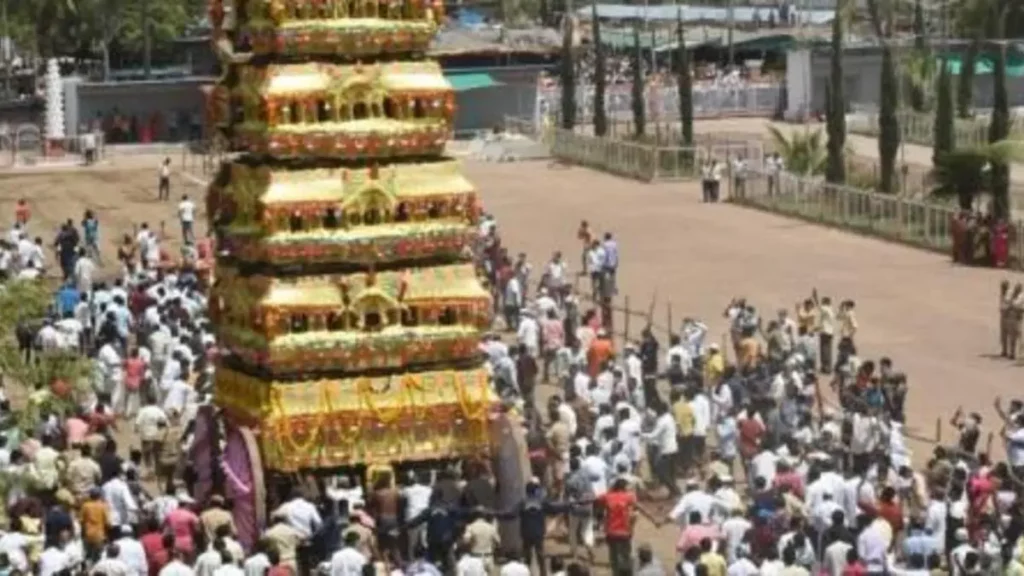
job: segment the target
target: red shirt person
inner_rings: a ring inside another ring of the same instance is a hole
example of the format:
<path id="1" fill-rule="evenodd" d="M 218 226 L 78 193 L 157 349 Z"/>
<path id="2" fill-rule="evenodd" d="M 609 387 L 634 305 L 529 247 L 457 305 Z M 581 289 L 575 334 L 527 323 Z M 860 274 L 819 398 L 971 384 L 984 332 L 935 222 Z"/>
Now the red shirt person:
<path id="1" fill-rule="evenodd" d="M 605 511 L 604 527 L 612 573 L 618 574 L 630 570 L 632 565 L 632 539 L 637 500 L 635 495 L 627 489 L 626 479 L 616 478 L 609 491 L 598 498 L 597 502 L 603 506 Z"/>

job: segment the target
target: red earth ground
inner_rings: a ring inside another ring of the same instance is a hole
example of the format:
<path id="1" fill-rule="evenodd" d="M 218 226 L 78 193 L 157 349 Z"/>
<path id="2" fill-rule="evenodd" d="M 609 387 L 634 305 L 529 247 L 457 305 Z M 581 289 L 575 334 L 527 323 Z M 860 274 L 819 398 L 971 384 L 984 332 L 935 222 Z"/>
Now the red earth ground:
<path id="1" fill-rule="evenodd" d="M 858 344 L 866 357 L 890 356 L 910 377 L 909 414 L 911 427 L 924 436 L 934 436 L 936 417 L 946 418 L 958 407 L 982 413 L 990 429 L 997 430 L 992 403 L 996 396 L 1013 397 L 1023 369 L 997 357 L 997 285 L 1004 276 L 1016 283 L 1019 277 L 1004 272 L 956 267 L 940 255 L 815 226 L 726 204 L 701 205 L 695 183 L 643 184 L 584 169 L 541 163 L 495 164 L 467 161 L 464 170 L 480 191 L 486 209 L 497 217 L 504 240 L 511 250 L 527 252 L 538 271 L 553 251 L 561 248 L 574 263 L 580 250 L 575 234 L 580 219 L 588 219 L 598 232 L 612 231 L 619 239 L 622 261 L 620 271 L 621 294 L 629 295 L 632 308 L 646 310 L 656 293 L 655 323 L 665 325 L 669 301 L 677 324 L 685 314 L 703 318 L 719 336 L 725 327 L 720 314 L 732 296 L 747 296 L 767 317 L 778 307 L 790 308 L 817 287 L 819 294 L 857 301 L 859 324 Z M 144 220 L 154 225 L 165 219 L 170 238 L 178 237 L 174 207 L 181 191 L 199 197 L 203 192 L 184 177 L 175 177 L 172 204 L 155 203 L 157 157 L 95 170 L 10 176 L 0 172 L 0 214 L 12 215 L 15 199 L 27 196 L 33 203 L 32 233 L 51 240 L 57 223 L 69 218 L 79 221 L 86 207 L 99 212 L 106 252 L 112 260 L 116 237 Z M 650 543 L 665 563 L 672 563 L 676 529 L 640 521 L 637 540 Z M 915 443 L 918 461 L 931 446 Z M 640 327 L 634 319 L 633 335 Z"/>

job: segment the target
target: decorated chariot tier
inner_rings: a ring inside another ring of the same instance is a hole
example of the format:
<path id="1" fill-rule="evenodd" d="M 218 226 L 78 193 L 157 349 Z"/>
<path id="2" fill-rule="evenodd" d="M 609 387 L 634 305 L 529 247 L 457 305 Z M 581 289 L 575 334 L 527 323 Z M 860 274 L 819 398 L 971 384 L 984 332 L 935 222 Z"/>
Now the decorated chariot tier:
<path id="1" fill-rule="evenodd" d="M 226 74 L 207 94 L 207 119 L 233 150 L 277 158 L 332 158 L 350 161 L 441 155 L 452 131 L 455 103 L 454 92 L 437 63 L 430 60 L 347 64 L 307 63 L 300 64 L 250 63 L 228 65 Z"/>
<path id="2" fill-rule="evenodd" d="M 437 30 L 437 23 L 443 16 L 443 3 L 425 0 L 214 0 L 210 8 L 210 20 L 217 33 L 228 36 L 234 51 L 272 57 L 338 57 L 348 59 L 363 57 L 402 54 L 424 54 Z"/>
<path id="3" fill-rule="evenodd" d="M 241 162 L 225 163 L 207 195 L 208 213 L 220 229 L 222 251 L 243 263 L 270 266 L 318 265 L 336 263 L 360 266 L 449 260 L 462 258 L 474 238 L 480 210 L 474 187 L 462 176 L 455 160 L 442 160 L 393 164 L 385 167 L 293 169 Z"/>
<path id="4" fill-rule="evenodd" d="M 392 369 L 406 370 L 438 365 L 477 366 L 482 358 L 478 345 L 483 331 L 489 326 L 492 304 L 489 293 L 481 286 L 472 263 L 392 271 L 310 276 L 291 278 L 237 275 L 233 268 L 221 267 L 211 297 L 211 315 L 222 346 L 247 372 L 276 376 L 317 373 L 359 373 Z"/>

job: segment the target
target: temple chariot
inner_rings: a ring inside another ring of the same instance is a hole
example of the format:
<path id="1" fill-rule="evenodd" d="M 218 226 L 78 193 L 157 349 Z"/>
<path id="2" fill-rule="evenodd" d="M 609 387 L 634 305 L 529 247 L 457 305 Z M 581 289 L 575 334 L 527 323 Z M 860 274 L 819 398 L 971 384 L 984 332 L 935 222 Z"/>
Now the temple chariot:
<path id="1" fill-rule="evenodd" d="M 242 544 L 253 544 L 273 504 L 278 483 L 301 477 L 434 466 L 467 458 L 491 458 L 511 493 L 522 480 L 520 434 L 494 395 L 478 344 L 491 319 L 492 301 L 477 274 L 469 247 L 476 236 L 480 208 L 474 186 L 463 177 L 456 162 L 443 156 L 455 114 L 454 93 L 437 63 L 425 56 L 442 12 L 440 1 L 312 0 L 215 0 L 210 12 L 224 74 L 206 92 L 208 129 L 220 148 L 233 152 L 208 188 L 208 212 L 220 238 L 210 309 L 222 351 L 214 382 L 214 407 L 200 413 L 192 455 L 199 498 L 221 491 L 231 500 Z"/>

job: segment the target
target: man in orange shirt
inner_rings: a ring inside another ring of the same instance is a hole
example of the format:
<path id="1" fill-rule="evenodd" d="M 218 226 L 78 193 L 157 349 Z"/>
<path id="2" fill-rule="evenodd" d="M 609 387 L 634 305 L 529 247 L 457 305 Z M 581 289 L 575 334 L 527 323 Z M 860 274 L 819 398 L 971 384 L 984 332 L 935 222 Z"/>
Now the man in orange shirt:
<path id="1" fill-rule="evenodd" d="M 83 503 L 80 509 L 80 517 L 87 558 L 94 560 L 98 559 L 106 541 L 108 527 L 110 523 L 110 512 L 107 504 L 102 497 L 101 489 L 93 488 L 89 494 L 89 499 Z"/>
<path id="2" fill-rule="evenodd" d="M 612 341 L 604 327 L 597 330 L 597 337 L 591 344 L 587 352 L 588 368 L 588 372 L 592 378 L 596 378 L 607 361 L 613 356 L 614 352 Z"/>

